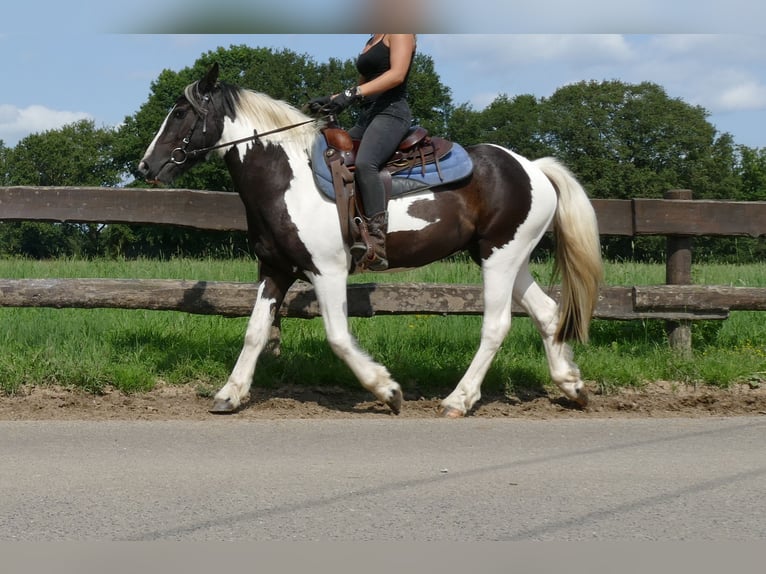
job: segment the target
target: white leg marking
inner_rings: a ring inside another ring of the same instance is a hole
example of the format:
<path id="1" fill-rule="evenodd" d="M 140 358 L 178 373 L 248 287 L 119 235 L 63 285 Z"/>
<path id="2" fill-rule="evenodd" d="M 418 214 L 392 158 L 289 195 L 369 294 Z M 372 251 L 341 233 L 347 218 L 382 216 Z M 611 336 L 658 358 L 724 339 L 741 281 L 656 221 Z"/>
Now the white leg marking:
<path id="1" fill-rule="evenodd" d="M 558 308 L 554 300 L 549 297 L 534 280 L 526 265 L 521 271 L 514 287 L 514 299 L 528 314 L 533 321 L 543 341 L 552 380 L 557 385 L 564 395 L 573 400 L 577 400 L 584 388 L 579 369 L 573 361 L 571 348 L 565 343 L 558 343 L 554 337 L 559 319 Z"/>
<path id="2" fill-rule="evenodd" d="M 345 362 L 358 379 L 364 388 L 370 391 L 380 400 L 392 407 L 393 411 L 398 412 L 397 401 L 401 401 L 401 389 L 399 384 L 394 381 L 386 368 L 375 361 L 359 348 L 348 327 L 346 284 L 347 275 L 343 274 L 334 275 L 318 275 L 310 277 L 315 289 L 316 295 L 322 314 L 328 342 L 334 353 Z"/>
<path id="3" fill-rule="evenodd" d="M 276 312 L 276 300 L 272 298 L 263 298 L 265 283 L 262 281 L 258 289 L 256 301 L 247 326 L 243 347 L 236 364 L 226 384 L 219 390 L 214 399 L 215 403 L 224 402 L 233 410 L 240 406 L 241 402 L 248 394 L 253 378 L 258 357 L 269 340 L 270 329 Z"/>
<path id="4" fill-rule="evenodd" d="M 501 249 L 495 251 L 482 265 L 484 288 L 484 314 L 479 348 L 469 367 L 453 392 L 442 401 L 442 407 L 447 410 L 453 410 L 463 414 L 467 413 L 481 397 L 480 387 L 495 356 L 510 329 L 511 323 L 512 286 L 521 263 L 520 256 L 524 257 L 527 253 L 527 249 L 519 250 L 515 240 Z"/>

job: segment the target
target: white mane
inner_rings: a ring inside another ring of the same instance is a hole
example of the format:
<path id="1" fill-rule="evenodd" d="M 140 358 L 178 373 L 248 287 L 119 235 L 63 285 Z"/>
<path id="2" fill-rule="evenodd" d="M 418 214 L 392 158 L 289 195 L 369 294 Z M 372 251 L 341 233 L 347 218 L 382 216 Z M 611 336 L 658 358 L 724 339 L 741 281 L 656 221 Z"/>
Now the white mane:
<path id="1" fill-rule="evenodd" d="M 293 106 L 283 101 L 274 99 L 262 93 L 246 89 L 239 89 L 239 100 L 235 103 L 236 121 L 249 124 L 260 133 L 301 123 L 312 119 Z M 319 122 L 313 122 L 275 134 L 274 138 L 290 140 L 304 149 L 310 149 L 320 128 Z"/>

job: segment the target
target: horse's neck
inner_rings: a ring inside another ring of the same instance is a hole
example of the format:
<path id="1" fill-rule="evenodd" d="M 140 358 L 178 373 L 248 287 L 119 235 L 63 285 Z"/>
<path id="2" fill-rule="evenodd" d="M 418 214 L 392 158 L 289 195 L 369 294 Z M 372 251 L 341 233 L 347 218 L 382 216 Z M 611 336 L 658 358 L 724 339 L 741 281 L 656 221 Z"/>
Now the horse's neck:
<path id="1" fill-rule="evenodd" d="M 257 210 L 264 212 L 261 219 L 278 220 L 279 214 L 273 213 L 275 204 L 284 203 L 281 199 L 295 183 L 310 177 L 309 152 L 305 147 L 305 143 L 298 143 L 288 136 L 281 135 L 262 138 L 240 143 L 228 150 L 223 156 L 237 191 L 240 195 L 249 213 L 253 213 Z M 253 135 L 251 127 L 233 129 L 232 123 L 232 129 L 224 129 L 224 137 L 244 138 Z"/>
<path id="2" fill-rule="evenodd" d="M 224 120 L 224 127 L 219 144 L 236 141 L 255 136 L 256 134 L 265 132 L 266 130 L 251 123 L 247 123 L 239 121 L 232 121 L 228 116 Z M 237 146 L 244 152 L 251 142 L 244 142 Z"/>

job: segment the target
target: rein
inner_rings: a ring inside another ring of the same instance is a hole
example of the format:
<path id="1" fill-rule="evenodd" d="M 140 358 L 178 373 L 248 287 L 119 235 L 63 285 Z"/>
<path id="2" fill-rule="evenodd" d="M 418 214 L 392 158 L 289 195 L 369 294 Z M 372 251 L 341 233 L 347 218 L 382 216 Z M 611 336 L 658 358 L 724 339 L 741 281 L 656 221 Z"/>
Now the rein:
<path id="1" fill-rule="evenodd" d="M 235 140 L 198 149 L 189 151 L 185 150 L 190 142 L 190 135 L 183 139 L 184 147 L 175 148 L 170 155 L 170 161 L 178 166 L 185 163 L 189 156 L 194 157 L 201 154 L 205 154 L 211 151 L 225 147 L 256 140 L 257 139 L 266 136 L 296 128 L 318 121 L 322 118 L 314 118 L 297 123 L 281 127 L 265 132 L 259 134 L 254 130 L 253 135 Z M 177 154 L 181 155 L 177 160 Z"/>
<path id="2" fill-rule="evenodd" d="M 209 92 L 201 96 L 202 104 L 198 101 L 200 97 L 198 81 L 185 90 L 185 96 L 194 109 L 198 117 L 187 136 L 182 139 L 182 145 L 171 151 L 168 161 L 177 165 L 183 165 L 189 157 L 193 158 L 211 151 L 225 147 L 256 140 L 262 137 L 285 131 L 325 119 L 334 117 L 332 113 L 325 113 L 320 116 L 297 123 L 277 128 L 260 134 L 253 130 L 253 135 L 235 140 L 194 150 L 188 151 L 187 148 L 201 118 L 203 134 L 207 131 L 207 124 L 208 104 L 212 103 Z M 328 111 L 321 109 L 317 112 Z"/>
<path id="3" fill-rule="evenodd" d="M 189 154 L 193 157 L 199 154 L 206 153 L 213 150 L 225 147 L 256 140 L 258 138 L 293 129 L 311 123 L 319 121 L 319 119 L 310 119 L 298 123 L 280 127 L 260 134 L 254 130 L 253 135 L 236 140 L 219 144 L 196 150 L 192 150 Z"/>

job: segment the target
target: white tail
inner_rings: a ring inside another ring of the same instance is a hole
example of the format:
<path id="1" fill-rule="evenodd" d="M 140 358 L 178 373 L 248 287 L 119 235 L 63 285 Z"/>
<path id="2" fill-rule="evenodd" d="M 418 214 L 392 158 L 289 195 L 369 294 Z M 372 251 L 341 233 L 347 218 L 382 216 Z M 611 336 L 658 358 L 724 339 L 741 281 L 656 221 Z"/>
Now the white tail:
<path id="1" fill-rule="evenodd" d="M 559 307 L 560 320 L 556 333 L 556 340 L 562 341 L 574 338 L 585 343 L 588 339 L 589 324 L 598 301 L 598 291 L 603 278 L 603 268 L 598 227 L 595 212 L 584 189 L 569 170 L 555 158 L 545 157 L 534 162 L 552 182 L 558 193 L 558 204 L 554 219 L 554 235 L 556 247 L 555 272 L 561 274 L 562 283 Z"/>

